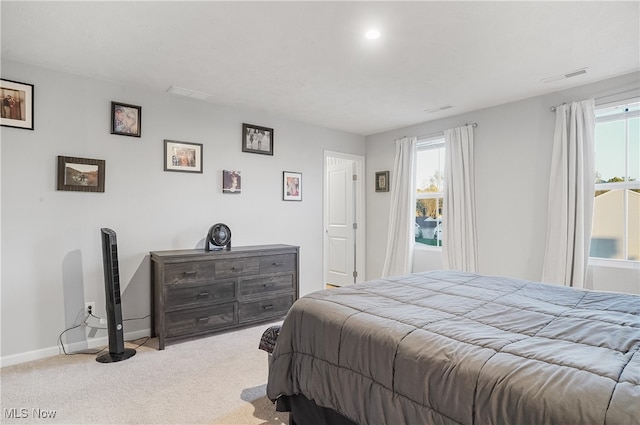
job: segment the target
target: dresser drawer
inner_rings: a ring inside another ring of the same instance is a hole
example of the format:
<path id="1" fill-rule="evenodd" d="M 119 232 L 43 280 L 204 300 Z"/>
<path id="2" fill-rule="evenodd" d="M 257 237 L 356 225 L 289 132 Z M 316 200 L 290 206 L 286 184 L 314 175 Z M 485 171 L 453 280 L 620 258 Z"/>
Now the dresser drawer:
<path id="1" fill-rule="evenodd" d="M 167 264 L 164 269 L 164 283 L 171 285 L 174 284 L 187 284 L 191 283 L 193 284 L 210 282 L 214 272 L 214 264 L 216 263 L 200 261 L 201 262 L 191 262 Z"/>
<path id="2" fill-rule="evenodd" d="M 293 303 L 294 299 L 294 295 L 290 294 L 284 296 L 261 300 L 253 302 L 249 302 L 241 303 L 239 309 L 239 321 L 242 322 L 258 320 L 274 316 L 282 316 L 286 314 Z"/>
<path id="3" fill-rule="evenodd" d="M 220 279 L 256 275 L 260 272 L 260 259 L 255 259 L 247 258 L 245 259 L 241 259 L 219 260 L 215 262 L 215 275 L 216 279 Z"/>
<path id="4" fill-rule="evenodd" d="M 226 327 L 237 323 L 237 305 L 236 302 L 218 305 L 205 308 L 191 309 L 174 312 L 166 314 L 166 338 L 176 337 L 207 332 L 213 330 Z"/>
<path id="5" fill-rule="evenodd" d="M 296 270 L 296 255 L 292 254 L 281 254 L 279 255 L 274 255 L 262 257 L 260 260 L 260 273 L 262 274 L 282 272 L 290 272 Z"/>
<path id="6" fill-rule="evenodd" d="M 242 279 L 239 284 L 239 291 L 240 297 L 244 297 L 268 293 L 288 291 L 295 291 L 294 274 L 288 274 L 286 275 L 279 275 L 247 279 Z"/>
<path id="7" fill-rule="evenodd" d="M 165 306 L 166 310 L 174 310 L 182 308 L 197 307 L 206 304 L 210 304 L 214 302 L 235 301 L 236 291 L 236 285 L 234 280 L 218 283 L 194 286 L 180 285 L 173 285 L 168 287 L 165 300 Z"/>

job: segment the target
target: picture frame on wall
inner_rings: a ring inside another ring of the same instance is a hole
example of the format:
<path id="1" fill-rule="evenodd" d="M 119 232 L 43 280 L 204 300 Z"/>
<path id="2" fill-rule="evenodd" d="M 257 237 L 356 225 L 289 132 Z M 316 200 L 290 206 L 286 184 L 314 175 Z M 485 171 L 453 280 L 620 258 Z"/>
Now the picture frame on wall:
<path id="1" fill-rule="evenodd" d="M 105 192 L 105 160 L 63 156 L 57 156 L 57 190 L 62 191 L 97 192 Z"/>
<path id="2" fill-rule="evenodd" d="M 164 140 L 164 171 L 199 173 L 203 172 L 202 164 L 203 148 L 202 144 L 169 140 Z"/>
<path id="3" fill-rule="evenodd" d="M 375 192 L 389 192 L 389 171 L 381 171 L 375 173 Z"/>
<path id="4" fill-rule="evenodd" d="M 267 155 L 273 155 L 274 149 L 274 130 L 270 128 L 249 124 L 243 123 L 242 132 L 242 151 L 245 152 Z"/>
<path id="5" fill-rule="evenodd" d="M 283 201 L 302 201 L 302 173 L 297 172 L 283 171 Z"/>
<path id="6" fill-rule="evenodd" d="M 231 170 L 223 170 L 223 193 L 233 193 L 237 194 L 241 193 L 241 171 Z"/>
<path id="7" fill-rule="evenodd" d="M 30 130 L 34 130 L 34 85 L 5 79 L 0 79 L 0 96 L 2 99 L 2 108 L 0 111 L 0 126 L 19 128 Z"/>
<path id="8" fill-rule="evenodd" d="M 135 137 L 141 137 L 141 106 L 111 101 L 111 134 Z"/>

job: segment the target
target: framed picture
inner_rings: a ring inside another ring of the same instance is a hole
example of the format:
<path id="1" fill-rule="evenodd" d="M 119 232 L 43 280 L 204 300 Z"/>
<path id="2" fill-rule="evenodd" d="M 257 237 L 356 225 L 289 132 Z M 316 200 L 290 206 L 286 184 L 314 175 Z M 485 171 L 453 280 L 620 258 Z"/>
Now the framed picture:
<path id="1" fill-rule="evenodd" d="M 135 137 L 141 137 L 141 107 L 133 105 L 111 101 L 111 134 L 121 135 Z"/>
<path id="2" fill-rule="evenodd" d="M 283 200 L 288 201 L 302 201 L 302 174 L 297 172 L 293 172 L 283 171 Z"/>
<path id="3" fill-rule="evenodd" d="M 0 125 L 8 127 L 22 128 L 23 129 L 34 130 L 34 85 L 8 80 L 0 79 L 0 95 L 2 98 L 2 108 L 0 112 Z"/>
<path id="4" fill-rule="evenodd" d="M 375 191 L 378 192 L 388 192 L 389 190 L 389 171 L 383 171 L 379 172 L 375 172 Z"/>
<path id="5" fill-rule="evenodd" d="M 203 144 L 183 142 L 168 140 L 164 140 L 164 171 L 174 171 L 183 172 L 202 173 L 203 171 L 202 164 Z"/>
<path id="6" fill-rule="evenodd" d="M 223 193 L 241 193 L 241 172 L 237 171 L 223 170 Z"/>
<path id="7" fill-rule="evenodd" d="M 248 124 L 243 124 L 242 136 L 242 151 L 245 152 L 255 153 L 267 155 L 273 155 L 274 129 Z"/>
<path id="8" fill-rule="evenodd" d="M 58 156 L 57 175 L 57 190 L 64 191 L 95 192 L 105 192 L 105 160 L 100 160 L 74 157 Z"/>

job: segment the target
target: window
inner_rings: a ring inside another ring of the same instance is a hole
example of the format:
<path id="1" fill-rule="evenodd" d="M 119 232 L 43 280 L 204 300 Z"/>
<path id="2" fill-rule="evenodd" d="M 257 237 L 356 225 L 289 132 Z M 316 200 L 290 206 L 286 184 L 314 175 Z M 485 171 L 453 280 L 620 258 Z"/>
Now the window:
<path id="1" fill-rule="evenodd" d="M 416 169 L 416 204 L 415 239 L 416 243 L 438 247 L 442 246 L 442 233 L 443 191 L 445 148 L 443 135 L 432 139 L 419 140 L 417 148 Z"/>
<path id="2" fill-rule="evenodd" d="M 605 105 L 596 110 L 595 141 L 595 189 L 594 212 L 590 253 L 590 257 L 595 258 L 640 262 L 640 102 L 635 99 L 621 104 Z"/>

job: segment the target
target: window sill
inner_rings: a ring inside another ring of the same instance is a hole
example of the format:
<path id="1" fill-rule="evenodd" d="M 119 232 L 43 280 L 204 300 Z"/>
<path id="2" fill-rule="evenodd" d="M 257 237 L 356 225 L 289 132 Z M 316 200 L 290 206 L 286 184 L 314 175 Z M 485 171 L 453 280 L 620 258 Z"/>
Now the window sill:
<path id="1" fill-rule="evenodd" d="M 588 266 L 599 267 L 604 267 L 625 269 L 629 269 L 640 270 L 640 262 L 636 261 L 615 260 L 590 257 L 588 261 Z"/>
<path id="2" fill-rule="evenodd" d="M 414 241 L 414 249 L 418 251 L 425 251 L 438 252 L 442 252 L 442 247 L 432 246 L 420 243 L 415 243 Z"/>

